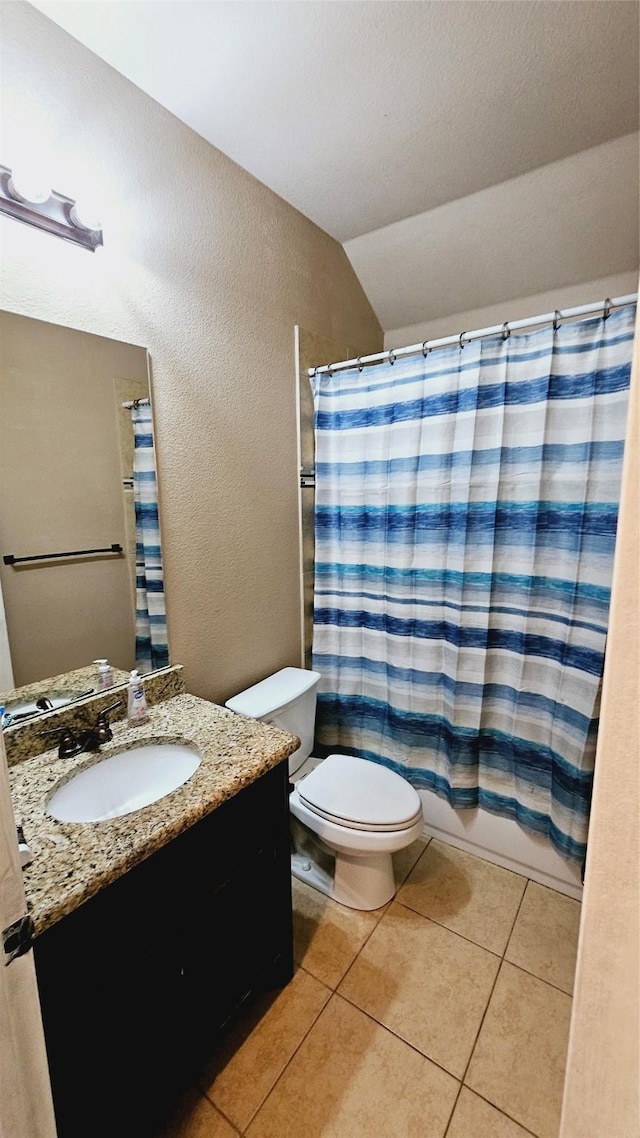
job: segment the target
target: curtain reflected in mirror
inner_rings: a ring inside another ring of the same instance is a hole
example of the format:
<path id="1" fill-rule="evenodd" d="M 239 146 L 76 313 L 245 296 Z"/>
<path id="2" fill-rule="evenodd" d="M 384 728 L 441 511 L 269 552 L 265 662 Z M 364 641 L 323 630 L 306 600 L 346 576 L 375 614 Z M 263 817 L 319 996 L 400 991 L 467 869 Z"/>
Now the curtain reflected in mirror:
<path id="1" fill-rule="evenodd" d="M 136 666 L 144 673 L 169 663 L 166 625 L 147 349 L 2 311 L 0 315 L 0 390 L 3 412 L 2 443 L 0 450 L 0 583 L 6 620 L 3 680 L 0 692 L 89 667 L 92 684 L 99 679 L 95 659 L 107 659 L 114 669 L 126 673 Z M 140 425 L 139 443 L 135 447 L 131 405 L 136 401 Z M 17 558 L 14 564 L 5 564 L 6 556 Z"/>
<path id="2" fill-rule="evenodd" d="M 149 402 L 140 402 L 136 400 L 131 408 L 131 416 L 134 438 L 133 475 L 133 491 L 135 514 L 136 601 L 136 627 L 135 650 L 136 666 L 141 673 L 164 667 L 169 663 L 163 572 L 160 543 L 157 480 L 151 410 Z"/>

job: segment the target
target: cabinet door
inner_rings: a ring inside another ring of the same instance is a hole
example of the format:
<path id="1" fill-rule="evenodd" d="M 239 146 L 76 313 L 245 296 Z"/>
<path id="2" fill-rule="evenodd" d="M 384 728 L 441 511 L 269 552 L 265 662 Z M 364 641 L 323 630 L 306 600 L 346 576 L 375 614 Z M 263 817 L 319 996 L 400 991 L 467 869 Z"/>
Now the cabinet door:
<path id="1" fill-rule="evenodd" d="M 167 1102 L 193 1076 L 199 1059 L 212 1054 L 223 1027 L 242 1003 L 262 988 L 286 983 L 292 973 L 291 896 L 286 764 L 269 773 L 36 939 L 35 954 L 60 1138 L 138 1138 L 151 1133 Z"/>

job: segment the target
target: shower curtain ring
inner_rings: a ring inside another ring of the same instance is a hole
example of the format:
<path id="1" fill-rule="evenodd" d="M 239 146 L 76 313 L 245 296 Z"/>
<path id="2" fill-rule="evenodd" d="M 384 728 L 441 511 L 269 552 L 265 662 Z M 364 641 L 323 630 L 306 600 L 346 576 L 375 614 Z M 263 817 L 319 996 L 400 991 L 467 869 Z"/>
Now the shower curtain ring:
<path id="1" fill-rule="evenodd" d="M 465 334 L 465 333 L 461 332 L 459 338 L 459 349 L 461 350 L 463 349 L 465 345 L 463 342 L 463 338 Z"/>
<path id="2" fill-rule="evenodd" d="M 362 372 L 364 366 L 361 361 L 361 360 L 360 356 L 357 359 L 358 368 L 359 372 Z"/>
<path id="3" fill-rule="evenodd" d="M 389 362 L 392 366 L 395 363 L 396 359 L 396 353 L 394 349 L 390 349 L 388 353 L 389 361 Z"/>
<path id="4" fill-rule="evenodd" d="M 561 314 L 559 310 L 555 310 L 553 322 L 553 328 L 554 332 L 558 330 L 560 322 Z"/>
<path id="5" fill-rule="evenodd" d="M 510 337 L 511 331 L 508 325 L 508 321 L 505 321 L 503 325 L 502 335 L 503 341 Z"/>
<path id="6" fill-rule="evenodd" d="M 428 342 L 429 341 L 425 340 L 422 345 L 422 353 L 425 360 L 428 354 L 432 349 L 429 347 L 427 347 Z"/>
<path id="7" fill-rule="evenodd" d="M 603 319 L 607 320 L 611 313 L 611 299 L 607 297 L 604 302 Z"/>
<path id="8" fill-rule="evenodd" d="M 333 369 L 333 365 L 329 364 L 327 366 L 327 371 L 330 377 L 333 377 L 334 374 Z"/>

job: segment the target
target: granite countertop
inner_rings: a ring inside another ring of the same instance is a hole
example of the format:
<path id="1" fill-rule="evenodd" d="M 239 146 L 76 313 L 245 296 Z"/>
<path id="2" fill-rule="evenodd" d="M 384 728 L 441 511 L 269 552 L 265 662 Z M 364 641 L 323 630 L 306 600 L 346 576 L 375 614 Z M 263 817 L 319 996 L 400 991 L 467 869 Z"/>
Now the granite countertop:
<path id="1" fill-rule="evenodd" d="M 0 704 L 9 709 L 13 705 L 34 702 L 42 696 L 64 696 L 73 701 L 89 690 L 92 694 L 99 691 L 97 667 L 94 663 L 81 668 L 37 681 L 0 693 Z M 125 683 L 129 680 L 129 673 L 113 667 L 114 685 Z"/>
<path id="2" fill-rule="evenodd" d="M 16 823 L 21 821 L 34 861 L 22 871 L 28 908 L 38 935 L 286 758 L 300 745 L 295 737 L 272 726 L 239 715 L 194 696 L 183 693 L 151 708 L 148 723 L 130 728 L 124 723 L 113 724 L 114 739 L 95 754 L 83 753 L 72 758 L 59 759 L 56 748 L 16 763 L 9 772 Z M 128 815 L 93 823 L 62 823 L 47 815 L 45 806 L 53 791 L 78 772 L 117 751 L 155 742 L 187 742 L 201 750 L 202 763 L 187 782 L 160 800 Z"/>

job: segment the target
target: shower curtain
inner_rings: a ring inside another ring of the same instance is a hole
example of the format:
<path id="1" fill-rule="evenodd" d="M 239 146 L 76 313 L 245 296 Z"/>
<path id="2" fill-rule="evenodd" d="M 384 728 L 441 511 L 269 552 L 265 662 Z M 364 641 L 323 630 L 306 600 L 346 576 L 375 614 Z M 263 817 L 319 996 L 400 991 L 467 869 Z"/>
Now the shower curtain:
<path id="1" fill-rule="evenodd" d="M 169 662 L 164 587 L 160 543 L 156 467 L 150 406 L 134 406 L 130 409 L 134 435 L 133 488 L 135 516 L 136 560 L 136 667 L 144 673 L 166 666 Z"/>
<path id="2" fill-rule="evenodd" d="M 322 372 L 313 379 L 316 444 L 316 532 L 313 665 L 320 673 L 317 738 L 322 749 L 358 754 L 396 770 L 417 787 L 435 791 L 456 808 L 481 807 L 513 818 L 548 837 L 561 854 L 582 861 L 585 852 L 616 527 L 635 310 L 633 305 L 602 318 L 544 328 L 528 334 L 485 339 L 355 371 Z"/>

